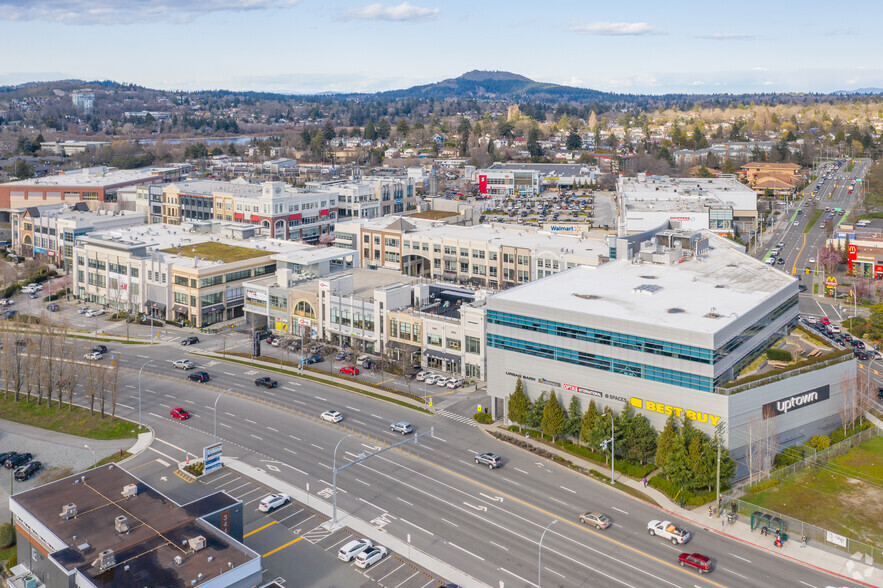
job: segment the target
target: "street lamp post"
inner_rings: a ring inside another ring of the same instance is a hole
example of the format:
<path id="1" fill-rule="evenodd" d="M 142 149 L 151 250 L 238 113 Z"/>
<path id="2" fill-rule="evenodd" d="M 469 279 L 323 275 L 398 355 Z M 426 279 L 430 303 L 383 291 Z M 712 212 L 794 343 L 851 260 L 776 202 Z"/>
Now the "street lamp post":
<path id="1" fill-rule="evenodd" d="M 337 507 L 337 503 L 336 499 L 337 495 L 336 488 L 336 478 L 337 474 L 336 461 L 336 453 L 342 441 L 349 437 L 353 436 L 355 434 L 349 434 L 337 441 L 333 456 L 333 504 L 332 529 L 336 528 L 337 518 L 336 520 Z"/>
<path id="2" fill-rule="evenodd" d="M 217 441 L 217 408 L 218 402 L 223 394 L 229 391 L 229 389 L 225 389 L 218 395 L 214 403 L 214 421 L 213 432 L 214 440 Z"/>
<path id="3" fill-rule="evenodd" d="M 555 519 L 548 524 L 544 529 L 539 542 L 538 549 L 538 588 L 541 588 L 541 577 L 542 569 L 541 558 L 542 542 L 546 533 L 552 525 L 553 525 L 559 521 Z"/>
<path id="4" fill-rule="evenodd" d="M 614 416 L 612 412 L 608 413 L 611 418 L 611 436 L 609 440 L 611 447 L 611 478 L 610 483 L 612 486 L 615 482 L 614 478 L 615 476 L 615 443 L 614 420 Z M 607 441 L 604 441 L 602 445 L 606 445 Z"/>
<path id="5" fill-rule="evenodd" d="M 97 459 L 94 450 L 87 444 L 83 446 L 92 452 L 93 458 L 93 468 L 95 467 L 97 463 Z"/>
<path id="6" fill-rule="evenodd" d="M 138 375 L 138 393 L 139 407 L 138 411 L 139 417 L 138 423 L 139 427 L 139 432 L 142 425 L 142 404 L 141 381 L 141 374 L 144 368 L 149 364 L 153 362 L 153 360 L 149 360 L 143 364 L 139 370 Z"/>

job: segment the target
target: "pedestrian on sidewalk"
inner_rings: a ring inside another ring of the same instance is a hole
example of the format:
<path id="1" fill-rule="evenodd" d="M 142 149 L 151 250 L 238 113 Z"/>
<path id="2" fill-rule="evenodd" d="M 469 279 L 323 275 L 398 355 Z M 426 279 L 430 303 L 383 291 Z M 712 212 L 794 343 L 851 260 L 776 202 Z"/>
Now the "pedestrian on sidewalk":
<path id="1" fill-rule="evenodd" d="M 642 479 L 643 485 L 646 488 L 648 484 L 648 481 L 646 476 Z"/>
<path id="2" fill-rule="evenodd" d="M 777 536 L 774 542 L 774 545 L 777 547 L 782 548 L 783 546 L 782 542 L 780 537 Z"/>
<path id="3" fill-rule="evenodd" d="M 682 497 L 679 501 L 680 506 L 683 510 L 684 506 L 684 502 L 685 502 L 683 498 Z"/>
<path id="4" fill-rule="evenodd" d="M 802 543 L 801 547 L 806 547 L 807 545 L 808 538 L 807 537 L 805 534 L 802 534 Z"/>
<path id="5" fill-rule="evenodd" d="M 733 498 L 731 505 L 731 511 L 734 513 L 738 512 L 737 511 L 737 501 L 734 499 Z"/>
<path id="6" fill-rule="evenodd" d="M 713 510 L 712 506 L 709 505 L 708 510 L 708 515 L 710 519 L 713 515 Z"/>

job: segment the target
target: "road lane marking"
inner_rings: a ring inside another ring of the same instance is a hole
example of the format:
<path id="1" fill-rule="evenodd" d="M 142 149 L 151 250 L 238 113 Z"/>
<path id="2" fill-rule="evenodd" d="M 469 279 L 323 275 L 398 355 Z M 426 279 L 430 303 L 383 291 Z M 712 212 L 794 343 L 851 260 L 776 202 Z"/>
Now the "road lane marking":
<path id="1" fill-rule="evenodd" d="M 233 429 L 233 427 L 225 423 L 222 422 L 218 423 L 222 426 Z"/>
<path id="2" fill-rule="evenodd" d="M 748 563 L 752 563 L 750 562 L 752 561 L 745 558 L 732 553 L 729 553 L 729 555 L 744 561 Z"/>
<path id="3" fill-rule="evenodd" d="M 747 577 L 743 575 L 733 571 L 727 568 L 721 567 L 721 569 L 728 572 L 732 574 L 740 577 L 746 580 L 748 580 L 748 578 Z"/>
<path id="4" fill-rule="evenodd" d="M 370 487 L 370 484 L 364 481 L 357 478 L 355 480 L 358 482 Z"/>
<path id="5" fill-rule="evenodd" d="M 231 376 L 235 376 L 235 374 L 228 372 L 222 372 L 226 375 Z"/>
<path id="6" fill-rule="evenodd" d="M 564 490 L 572 493 L 574 494 L 578 493 L 575 491 L 570 489 L 563 486 L 559 486 L 560 488 Z"/>
<path id="7" fill-rule="evenodd" d="M 346 408 L 353 411 L 357 412 L 361 412 L 361 410 L 357 408 L 353 407 L 347 405 L 347 406 L 344 407 Z"/>
<path id="8" fill-rule="evenodd" d="M 510 550 L 506 547 L 502 545 L 496 543 L 492 541 L 489 541 L 489 543 L 500 549 L 505 550 L 503 551 L 508 551 Z"/>
<path id="9" fill-rule="evenodd" d="M 413 503 L 411 503 L 397 496 L 396 495 L 396 499 L 408 505 L 413 507 L 414 506 Z"/>
<path id="10" fill-rule="evenodd" d="M 245 421 L 250 423 L 253 424 L 257 424 L 257 422 L 247 418 L 244 418 Z"/>
<path id="11" fill-rule="evenodd" d="M 537 586 L 537 584 L 525 579 L 510 571 L 502 567 L 497 569 L 508 574 L 514 577 L 531 586 Z"/>
<path id="12" fill-rule="evenodd" d="M 253 434 L 250 435 L 250 436 L 258 440 L 263 441 L 263 438 Z"/>
<path id="13" fill-rule="evenodd" d="M 448 520 L 442 517 L 440 517 L 440 520 L 445 522 L 455 527 L 459 528 L 459 525 Z"/>
<path id="14" fill-rule="evenodd" d="M 289 546 L 294 544 L 303 539 L 303 535 L 269 552 L 262 555 L 265 558 L 276 553 Z"/>
<path id="15" fill-rule="evenodd" d="M 288 448 L 283 448 L 284 450 L 296 455 L 297 453 L 294 451 Z"/>
<path id="16" fill-rule="evenodd" d="M 274 432 L 278 433 L 280 432 L 276 429 L 272 427 L 267 426 L 267 429 Z"/>
<path id="17" fill-rule="evenodd" d="M 289 437 L 297 441 L 301 441 L 301 439 L 293 435 L 290 435 L 289 433 Z"/>
<path id="18" fill-rule="evenodd" d="M 327 402 L 327 399 L 322 397 L 316 396 L 313 397 L 321 401 L 326 402 Z"/>
<path id="19" fill-rule="evenodd" d="M 232 413 L 225 411 L 225 415 L 226 414 L 229 416 L 233 416 L 235 417 L 236 415 Z"/>
<path id="20" fill-rule="evenodd" d="M 383 420 L 383 417 L 376 415 L 372 413 L 370 416 L 371 416 L 378 419 Z"/>
<path id="21" fill-rule="evenodd" d="M 455 548 L 476 558 L 482 561 L 486 561 L 484 560 L 486 559 L 457 545 L 453 543 L 448 541 L 447 544 L 450 546 Z"/>
<path id="22" fill-rule="evenodd" d="M 528 473 L 528 472 L 519 468 L 515 467 L 514 468 L 515 470 L 527 475 Z"/>
<path id="23" fill-rule="evenodd" d="M 400 519 L 399 520 L 416 528 L 432 536 L 435 534 L 405 519 L 400 517 Z"/>
<path id="24" fill-rule="evenodd" d="M 324 451 L 324 449 L 316 444 L 311 443 L 309 444 L 316 448 L 322 451 Z"/>
<path id="25" fill-rule="evenodd" d="M 802 581 L 800 581 L 800 583 L 811 588 L 816 588 L 815 586 Z"/>
<path id="26" fill-rule="evenodd" d="M 117 401 L 117 405 L 126 408 L 131 409 L 129 410 L 134 410 L 134 407 L 118 402 Z"/>
<path id="27" fill-rule="evenodd" d="M 355 419 L 349 419 L 353 421 L 352 422 L 365 426 L 367 426 L 367 424 L 362 421 Z"/>
<path id="28" fill-rule="evenodd" d="M 565 506 L 568 504 L 565 502 L 550 496 L 547 496 L 548 499 L 558 503 Z"/>
<path id="29" fill-rule="evenodd" d="M 623 510 L 613 506 L 611 506 L 611 508 L 626 515 L 630 514 L 629 513 Z"/>
<path id="30" fill-rule="evenodd" d="M 246 538 L 275 524 L 278 522 L 274 520 L 269 523 L 262 526 L 250 532 L 243 535 L 243 538 Z"/>
<path id="31" fill-rule="evenodd" d="M 306 406 L 307 404 L 307 403 L 296 399 L 292 399 L 293 401 L 293 402 Z"/>

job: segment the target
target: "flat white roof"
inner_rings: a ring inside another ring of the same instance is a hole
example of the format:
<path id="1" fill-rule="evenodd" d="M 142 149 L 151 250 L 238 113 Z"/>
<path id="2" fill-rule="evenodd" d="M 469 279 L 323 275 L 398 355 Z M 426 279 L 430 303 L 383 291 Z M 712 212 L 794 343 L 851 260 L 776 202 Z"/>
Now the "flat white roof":
<path id="1" fill-rule="evenodd" d="M 101 187 L 144 180 L 158 176 L 154 169 L 147 168 L 136 170 L 111 170 L 100 168 L 87 168 L 69 171 L 61 174 L 4 183 L 3 186 L 42 187 L 59 187 L 63 186 L 78 187 Z"/>
<path id="2" fill-rule="evenodd" d="M 755 311 L 767 298 L 796 283 L 796 279 L 782 272 L 710 238 L 713 248 L 699 260 L 691 259 L 670 266 L 650 263 L 635 264 L 627 260 L 617 260 L 595 267 L 581 266 L 495 294 L 489 300 L 509 301 L 597 316 L 633 323 L 643 323 L 709 334 L 716 333 L 745 314 Z"/>
<path id="3" fill-rule="evenodd" d="M 693 209 L 697 206 L 729 205 L 736 210 L 756 210 L 757 197 L 754 191 L 739 182 L 734 178 L 673 178 L 666 176 L 639 175 L 638 177 L 626 177 L 620 178 L 618 189 L 623 197 L 627 208 L 638 210 L 666 210 Z"/>

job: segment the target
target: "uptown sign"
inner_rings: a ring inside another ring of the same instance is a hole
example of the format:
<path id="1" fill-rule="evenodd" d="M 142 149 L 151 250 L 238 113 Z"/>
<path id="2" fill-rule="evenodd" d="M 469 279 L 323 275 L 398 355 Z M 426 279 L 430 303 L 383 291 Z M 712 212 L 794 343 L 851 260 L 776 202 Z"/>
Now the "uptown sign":
<path id="1" fill-rule="evenodd" d="M 828 400 L 830 396 L 830 386 L 826 385 L 814 389 L 797 394 L 772 402 L 763 405 L 762 410 L 763 419 L 767 419 L 786 414 L 790 411 L 805 407 L 823 401 Z"/>

